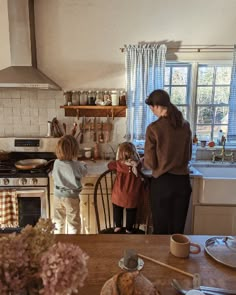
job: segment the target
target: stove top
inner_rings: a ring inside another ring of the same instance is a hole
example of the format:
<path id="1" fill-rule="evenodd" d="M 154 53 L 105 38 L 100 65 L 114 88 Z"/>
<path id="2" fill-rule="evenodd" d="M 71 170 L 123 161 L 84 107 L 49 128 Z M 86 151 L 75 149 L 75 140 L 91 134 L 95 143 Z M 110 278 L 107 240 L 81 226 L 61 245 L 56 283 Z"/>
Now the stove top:
<path id="1" fill-rule="evenodd" d="M 53 166 L 53 162 L 50 163 L 50 165 L 46 165 L 43 167 L 36 168 L 28 170 L 24 170 L 18 169 L 15 167 L 15 163 L 20 160 L 29 159 L 44 159 L 48 161 L 51 160 L 56 159 L 56 157 L 54 153 L 50 152 L 11 152 L 10 155 L 10 159 L 8 160 L 0 161 L 0 179 L 3 178 L 38 178 L 47 177 L 49 172 L 51 171 Z"/>

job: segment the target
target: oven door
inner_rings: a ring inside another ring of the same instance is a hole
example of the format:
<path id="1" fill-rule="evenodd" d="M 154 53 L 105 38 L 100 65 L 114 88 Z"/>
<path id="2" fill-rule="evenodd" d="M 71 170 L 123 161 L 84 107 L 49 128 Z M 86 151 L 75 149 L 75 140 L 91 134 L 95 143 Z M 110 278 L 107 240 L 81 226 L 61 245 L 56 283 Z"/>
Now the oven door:
<path id="1" fill-rule="evenodd" d="M 11 233 L 12 231 L 23 228 L 28 224 L 34 226 L 38 222 L 39 218 L 49 218 L 48 187 L 16 187 L 0 187 L 0 209 L 2 214 L 0 216 L 0 233 L 2 228 L 7 233 L 9 228 Z"/>
<path id="2" fill-rule="evenodd" d="M 32 187 L 28 188 L 24 187 L 17 187 L 16 190 L 17 197 L 18 201 L 19 219 L 21 218 L 20 214 L 25 214 L 22 212 L 27 212 L 26 215 L 31 213 L 36 215 L 40 214 L 40 217 L 45 218 L 49 218 L 49 212 L 48 195 L 48 191 L 47 187 Z"/>

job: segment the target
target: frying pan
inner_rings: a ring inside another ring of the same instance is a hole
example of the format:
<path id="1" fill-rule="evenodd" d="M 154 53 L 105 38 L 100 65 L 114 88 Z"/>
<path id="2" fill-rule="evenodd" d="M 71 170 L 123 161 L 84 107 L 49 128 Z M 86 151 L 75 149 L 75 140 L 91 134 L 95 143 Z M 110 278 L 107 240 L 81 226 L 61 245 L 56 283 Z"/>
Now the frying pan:
<path id="1" fill-rule="evenodd" d="M 54 159 L 48 161 L 44 159 L 25 159 L 16 162 L 15 165 L 16 168 L 22 170 L 29 170 L 46 166 L 50 163 L 56 160 Z"/>

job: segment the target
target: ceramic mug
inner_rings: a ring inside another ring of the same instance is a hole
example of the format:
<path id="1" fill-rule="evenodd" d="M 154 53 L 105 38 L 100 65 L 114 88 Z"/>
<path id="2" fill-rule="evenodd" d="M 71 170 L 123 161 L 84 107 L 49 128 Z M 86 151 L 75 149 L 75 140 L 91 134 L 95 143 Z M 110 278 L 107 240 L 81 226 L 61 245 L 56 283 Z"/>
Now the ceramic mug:
<path id="1" fill-rule="evenodd" d="M 199 244 L 193 243 L 192 243 L 186 235 L 180 234 L 173 234 L 170 238 L 170 250 L 171 254 L 177 257 L 183 258 L 187 258 L 191 252 L 191 254 L 197 254 L 201 252 L 201 248 Z M 191 249 L 191 248 L 195 248 L 196 249 Z"/>

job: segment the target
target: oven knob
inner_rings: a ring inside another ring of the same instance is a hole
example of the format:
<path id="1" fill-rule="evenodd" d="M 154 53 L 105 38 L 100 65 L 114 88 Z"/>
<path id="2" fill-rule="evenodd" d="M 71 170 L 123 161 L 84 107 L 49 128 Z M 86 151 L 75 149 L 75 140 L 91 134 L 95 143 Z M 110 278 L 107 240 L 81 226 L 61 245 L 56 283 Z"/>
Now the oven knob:
<path id="1" fill-rule="evenodd" d="M 31 182 L 34 186 L 35 185 L 38 183 L 38 179 L 36 178 L 32 178 Z"/>
<path id="2" fill-rule="evenodd" d="M 9 183 L 9 179 L 4 178 L 3 181 L 3 185 L 8 185 Z"/>
<path id="3" fill-rule="evenodd" d="M 20 184 L 23 185 L 27 184 L 27 179 L 23 178 L 22 177 L 19 181 Z"/>

